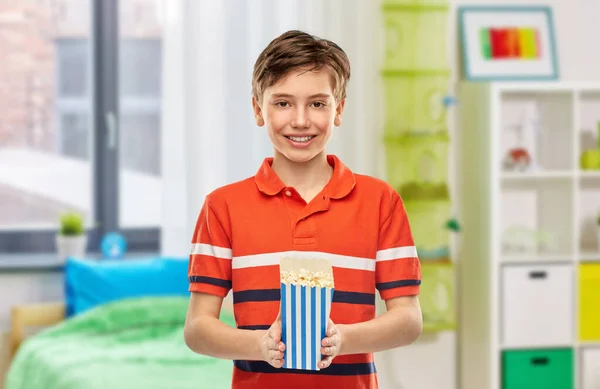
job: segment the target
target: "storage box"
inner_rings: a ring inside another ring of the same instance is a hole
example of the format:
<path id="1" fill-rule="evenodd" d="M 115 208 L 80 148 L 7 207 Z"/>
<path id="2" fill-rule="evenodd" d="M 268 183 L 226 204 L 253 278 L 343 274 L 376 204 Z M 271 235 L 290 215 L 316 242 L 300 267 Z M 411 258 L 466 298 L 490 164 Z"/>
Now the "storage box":
<path id="1" fill-rule="evenodd" d="M 571 265 L 554 265 L 522 266 L 517 265 L 504 267 L 502 275 L 502 289 L 501 308 L 502 326 L 501 330 L 502 336 L 501 340 L 504 347 L 522 347 L 551 346 L 556 347 L 571 344 L 573 340 L 574 327 L 573 322 L 574 302 L 573 289 L 573 269 Z"/>
<path id="2" fill-rule="evenodd" d="M 320 370 L 318 364 L 323 357 L 321 353 L 321 342 L 326 336 L 327 325 L 330 314 L 334 291 L 333 274 L 331 264 L 326 260 L 283 258 L 280 265 L 281 273 L 281 299 L 282 341 L 286 345 L 283 368 L 307 370 Z"/>
<path id="3" fill-rule="evenodd" d="M 408 132 L 435 133 L 447 131 L 445 98 L 448 93 L 449 83 L 449 76 L 447 71 L 422 72 L 386 72 L 383 77 L 384 89 L 384 100 L 386 121 L 384 125 L 385 136 L 400 136 Z"/>
<path id="4" fill-rule="evenodd" d="M 590 347 L 581 350 L 581 366 L 582 378 L 580 387 L 583 389 L 595 389 L 600 388 L 600 348 Z"/>
<path id="5" fill-rule="evenodd" d="M 502 364 L 503 380 L 502 389 L 569 389 L 573 388 L 574 371 L 573 362 L 573 351 L 570 349 L 542 350 L 506 351 L 503 353 Z"/>
<path id="6" fill-rule="evenodd" d="M 391 70 L 439 69 L 445 69 L 449 67 L 447 52 L 448 5 L 444 1 L 426 0 L 421 1 L 401 1 L 387 2 L 383 4 L 383 18 L 385 30 L 385 47 L 384 68 Z"/>
<path id="7" fill-rule="evenodd" d="M 579 310 L 580 314 L 579 323 L 579 336 L 582 341 L 600 341 L 600 264 L 595 263 L 580 264 L 579 277 Z"/>

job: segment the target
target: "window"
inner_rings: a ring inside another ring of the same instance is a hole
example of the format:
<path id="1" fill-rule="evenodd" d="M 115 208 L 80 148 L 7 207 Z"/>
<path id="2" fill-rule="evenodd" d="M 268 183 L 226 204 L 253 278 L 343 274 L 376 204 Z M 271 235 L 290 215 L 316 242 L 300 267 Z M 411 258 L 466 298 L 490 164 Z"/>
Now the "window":
<path id="1" fill-rule="evenodd" d="M 7 55 L 0 76 L 0 109 L 8 114 L 0 116 L 0 252 L 53 252 L 55 231 L 60 214 L 67 210 L 78 211 L 84 216 L 89 229 L 90 251 L 98 251 L 100 237 L 108 231 L 120 231 L 128 237 L 130 250 L 158 250 L 162 187 L 160 166 L 161 110 L 161 29 L 157 19 L 156 0 L 53 0 L 0 8 L 0 50 Z"/>

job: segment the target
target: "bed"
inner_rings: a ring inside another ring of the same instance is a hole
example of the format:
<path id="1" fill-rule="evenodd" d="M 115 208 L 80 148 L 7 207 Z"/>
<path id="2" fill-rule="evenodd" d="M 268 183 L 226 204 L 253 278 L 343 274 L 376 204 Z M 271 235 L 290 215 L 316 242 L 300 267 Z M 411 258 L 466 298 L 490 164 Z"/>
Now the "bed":
<path id="1" fill-rule="evenodd" d="M 231 387 L 232 363 L 196 354 L 189 350 L 183 341 L 183 331 L 189 296 L 180 283 L 186 284 L 185 278 L 187 266 L 184 262 L 167 262 L 152 260 L 151 272 L 147 272 L 148 264 L 143 262 L 129 263 L 116 263 L 70 260 L 65 269 L 66 302 L 13 307 L 11 339 L 14 356 L 6 378 L 5 389 L 122 389 L 151 388 L 188 389 L 223 389 Z M 235 327 L 234 319 L 230 311 L 224 311 L 220 320 Z M 26 328 L 39 326 L 45 328 L 28 338 Z M 145 289 L 131 284 L 144 279 Z M 145 270 L 140 271 L 140 266 L 146 266 Z M 177 269 L 165 268 L 176 265 Z M 177 281 L 169 285 L 171 279 Z"/>

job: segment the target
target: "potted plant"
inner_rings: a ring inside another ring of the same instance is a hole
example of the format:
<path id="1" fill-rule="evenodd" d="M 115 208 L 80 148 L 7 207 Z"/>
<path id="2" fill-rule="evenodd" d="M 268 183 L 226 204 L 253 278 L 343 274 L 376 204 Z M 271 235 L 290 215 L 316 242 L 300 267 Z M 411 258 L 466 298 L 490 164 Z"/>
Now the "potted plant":
<path id="1" fill-rule="evenodd" d="M 61 215 L 60 220 L 60 227 L 56 237 L 56 245 L 59 257 L 65 261 L 68 257 L 75 257 L 82 258 L 85 254 L 87 243 L 87 236 L 85 235 L 85 231 L 83 219 L 78 213 L 72 212 L 68 212 Z"/>

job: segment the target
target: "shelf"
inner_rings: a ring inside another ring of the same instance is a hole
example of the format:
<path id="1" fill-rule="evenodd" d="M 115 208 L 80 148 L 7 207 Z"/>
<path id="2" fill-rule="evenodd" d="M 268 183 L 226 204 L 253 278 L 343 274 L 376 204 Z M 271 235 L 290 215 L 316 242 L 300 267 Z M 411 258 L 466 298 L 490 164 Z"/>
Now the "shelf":
<path id="1" fill-rule="evenodd" d="M 562 260 L 572 258 L 576 246 L 574 230 L 574 213 L 572 207 L 567 205 L 573 204 L 574 192 L 571 180 L 528 179 L 530 180 L 503 180 L 499 200 L 500 231 L 502 255 L 512 256 L 528 255 L 537 255 L 557 257 L 562 256 Z"/>
<path id="2" fill-rule="evenodd" d="M 588 170 L 590 171 L 584 170 L 580 170 L 579 172 L 579 176 L 583 179 L 598 180 L 600 181 L 600 170 Z"/>
<path id="3" fill-rule="evenodd" d="M 521 180 L 525 181 L 536 180 L 544 180 L 565 179 L 569 179 L 575 177 L 575 172 L 570 170 L 547 171 L 541 170 L 542 171 L 526 172 L 502 172 L 500 176 L 502 180 L 509 181 L 517 181 Z M 600 173 L 598 177 L 600 178 Z"/>
<path id="4" fill-rule="evenodd" d="M 457 171 L 461 172 L 457 190 L 460 194 L 458 216 L 462 222 L 461 272 L 457 275 L 461 286 L 457 300 L 465 317 L 469 318 L 469 331 L 464 331 L 460 340 L 464 371 L 480 371 L 486 380 L 466 375 L 465 386 L 499 389 L 505 387 L 504 355 L 560 349 L 597 352 L 592 363 L 590 357 L 583 366 L 583 358 L 563 358 L 575 374 L 596 373 L 600 367 L 600 335 L 580 337 L 580 323 L 590 323 L 594 329 L 600 328 L 590 317 L 597 313 L 597 299 L 589 298 L 600 294 L 596 278 L 584 285 L 598 291 L 594 294 L 586 292 L 587 299 L 581 299 L 581 279 L 594 268 L 589 262 L 600 265 L 600 239 L 595 217 L 600 211 L 600 170 L 581 170 L 580 165 L 582 151 L 600 148 L 600 84 L 570 83 L 482 83 L 462 82 L 457 98 L 462 102 L 459 120 L 461 136 L 457 138 L 458 145 L 470 153 L 459 153 Z M 585 389 L 597 386 L 583 387 L 575 376 L 573 389 Z M 590 152 L 584 161 L 591 166 L 596 156 Z M 479 277 L 486 277 L 484 282 L 472 282 Z M 545 369 L 549 367 L 539 367 L 536 374 Z"/>
<path id="5" fill-rule="evenodd" d="M 582 348 L 600 348 L 600 341 L 580 341 L 578 345 Z"/>
<path id="6" fill-rule="evenodd" d="M 567 254 L 562 255 L 558 254 L 503 254 L 500 258 L 500 265 L 517 265 L 521 264 L 526 265 L 534 265 L 539 264 L 543 265 L 548 264 L 571 264 L 579 262 L 600 262 L 600 251 L 584 251 L 579 254 L 575 260 L 572 259 L 573 255 Z"/>
<path id="7" fill-rule="evenodd" d="M 578 135 L 577 133 L 579 148 L 577 156 L 578 166 L 581 167 L 582 158 L 584 157 L 584 153 L 590 155 L 586 159 L 591 158 L 593 160 L 594 150 L 600 149 L 600 143 L 599 139 L 600 133 L 600 92 L 594 91 L 580 92 Z M 587 171 L 581 170 L 582 181 L 581 182 L 582 186 L 594 185 L 600 187 L 598 179 L 600 179 L 600 171 L 591 170 Z"/>
<path id="8" fill-rule="evenodd" d="M 579 184 L 581 189 L 586 190 L 593 189 L 600 190 L 600 171 L 581 171 L 578 173 L 579 177 Z"/>
<path id="9" fill-rule="evenodd" d="M 579 207 L 579 211 L 577 223 L 579 230 L 579 241 L 578 243 L 582 261 L 591 260 L 600 261 L 600 227 L 597 223 L 597 219 L 600 214 L 600 174 L 589 174 L 580 177 L 580 183 L 578 199 Z"/>
<path id="10" fill-rule="evenodd" d="M 521 161 L 525 157 L 522 150 L 526 150 L 534 167 L 550 172 L 550 177 L 555 178 L 554 172 L 567 171 L 568 176 L 575 170 L 573 154 L 575 150 L 575 139 L 573 135 L 574 121 L 574 95 L 573 91 L 559 92 L 533 92 L 525 90 L 518 92 L 502 92 L 500 110 L 500 142 L 497 146 L 501 160 L 497 162 L 502 166 L 519 165 L 514 159 Z M 535 172 L 536 176 L 544 177 L 544 172 Z"/>
<path id="11" fill-rule="evenodd" d="M 573 348 L 577 345 L 574 343 L 570 343 L 566 344 L 562 343 L 560 344 L 550 344 L 542 345 L 532 344 L 514 345 L 516 346 L 500 345 L 500 349 L 504 351 L 513 350 L 543 350 L 564 349 Z"/>
<path id="12" fill-rule="evenodd" d="M 579 260 L 582 262 L 600 262 L 600 251 L 595 252 L 591 251 L 584 251 L 586 252 L 581 252 L 579 256 Z"/>
<path id="13" fill-rule="evenodd" d="M 535 265 L 539 264 L 543 265 L 548 264 L 573 264 L 574 262 L 569 254 L 562 255 L 554 254 L 543 254 L 539 255 L 533 254 L 511 255 L 510 254 L 502 256 L 500 261 L 502 265 Z"/>

